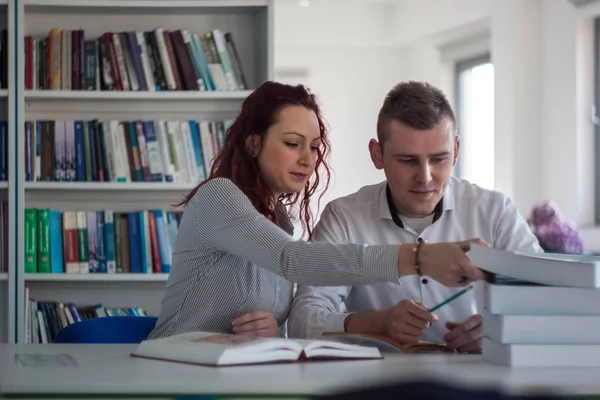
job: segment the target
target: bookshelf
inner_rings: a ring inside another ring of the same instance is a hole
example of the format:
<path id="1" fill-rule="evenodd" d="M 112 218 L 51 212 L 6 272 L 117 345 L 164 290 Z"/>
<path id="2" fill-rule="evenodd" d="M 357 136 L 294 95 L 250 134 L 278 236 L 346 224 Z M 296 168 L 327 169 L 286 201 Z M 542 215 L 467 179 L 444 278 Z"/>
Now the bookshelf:
<path id="1" fill-rule="evenodd" d="M 15 165 L 15 148 L 14 127 L 15 104 L 12 100 L 15 95 L 14 79 L 15 75 L 14 60 L 14 25 L 15 15 L 14 2 L 0 1 L 0 28 L 3 32 L 0 38 L 0 121 L 4 124 L 0 129 L 0 142 L 4 143 L 0 148 L 0 157 L 5 165 L 7 176 L 0 179 L 0 200 L 7 206 L 0 213 L 0 225 L 1 229 L 0 244 L 0 342 L 13 342 L 15 335 L 16 304 L 15 265 L 15 248 L 14 235 L 10 234 L 15 226 L 14 199 L 16 183 L 13 165 Z"/>
<path id="2" fill-rule="evenodd" d="M 227 121 L 236 116 L 243 101 L 256 86 L 273 76 L 272 0 L 172 0 L 166 1 L 144 0 L 21 0 L 15 14 L 18 46 L 26 46 L 27 37 L 42 41 L 54 27 L 69 31 L 84 30 L 86 41 L 101 38 L 105 33 L 146 32 L 159 28 L 169 31 L 184 30 L 197 33 L 219 30 L 231 33 L 246 82 L 245 87 L 234 90 L 168 90 L 154 91 L 41 89 L 37 84 L 28 84 L 27 65 L 33 65 L 25 47 L 19 48 L 16 100 L 18 123 L 14 130 L 18 155 L 15 198 L 23 200 L 17 203 L 16 237 L 18 241 L 14 279 L 17 300 L 14 322 L 17 333 L 15 340 L 21 343 L 26 341 L 25 319 L 27 306 L 26 296 L 39 301 L 67 302 L 82 305 L 102 304 L 107 307 L 142 307 L 149 315 L 157 315 L 168 273 L 34 273 L 26 272 L 25 249 L 25 212 L 30 208 L 85 212 L 111 210 L 116 214 L 158 209 L 176 211 L 172 206 L 179 202 L 197 183 L 192 178 L 173 182 L 119 182 L 32 180 L 27 168 L 25 121 L 104 121 L 108 127 L 110 121 L 186 121 Z"/>

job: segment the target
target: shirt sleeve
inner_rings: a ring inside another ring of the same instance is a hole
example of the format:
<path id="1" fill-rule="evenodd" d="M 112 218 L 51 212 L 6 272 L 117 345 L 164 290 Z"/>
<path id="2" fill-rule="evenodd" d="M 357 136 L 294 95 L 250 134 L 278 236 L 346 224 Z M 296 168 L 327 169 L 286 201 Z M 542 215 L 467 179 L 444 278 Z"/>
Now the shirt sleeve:
<path id="1" fill-rule="evenodd" d="M 490 243 L 491 246 L 503 250 L 515 252 L 515 251 L 524 252 L 543 252 L 538 240 L 529 227 L 526 221 L 521 215 L 515 203 L 506 195 L 503 201 L 503 210 L 499 220 L 495 228 L 494 237 L 494 243 Z"/>
<path id="2" fill-rule="evenodd" d="M 352 288 L 351 286 L 335 286 L 327 287 L 298 285 L 288 320 L 289 335 L 293 338 L 318 339 L 324 332 L 344 332 L 344 322 L 349 313 L 342 311 L 342 304 L 347 298 Z M 348 230 L 343 219 L 329 203 L 325 208 L 318 223 L 313 232 L 313 242 L 348 243 Z"/>
<path id="3" fill-rule="evenodd" d="M 223 178 L 216 178 L 207 182 L 200 187 L 192 199 L 190 206 L 194 207 L 194 216 L 200 237 L 204 244 L 212 250 L 230 253 L 255 264 L 298 284 L 331 286 L 361 284 L 398 281 L 397 263 L 399 246 L 395 245 L 340 244 L 324 243 L 309 243 L 295 239 L 257 211 L 248 198 L 231 180 Z"/>

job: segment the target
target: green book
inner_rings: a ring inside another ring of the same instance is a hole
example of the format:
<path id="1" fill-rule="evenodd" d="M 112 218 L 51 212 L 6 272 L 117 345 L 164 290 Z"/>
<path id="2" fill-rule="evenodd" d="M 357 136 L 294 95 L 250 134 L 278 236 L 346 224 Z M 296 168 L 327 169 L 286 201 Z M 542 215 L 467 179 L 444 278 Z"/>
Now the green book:
<path id="1" fill-rule="evenodd" d="M 42 273 L 51 273 L 50 242 L 50 215 L 49 209 L 39 209 L 37 221 L 38 225 L 38 233 L 37 237 L 38 245 L 38 265 L 37 272 Z"/>
<path id="2" fill-rule="evenodd" d="M 25 273 L 37 273 L 37 247 L 38 213 L 37 209 L 31 208 L 26 208 L 24 212 L 24 221 L 25 227 L 24 238 L 25 264 L 24 262 Z"/>

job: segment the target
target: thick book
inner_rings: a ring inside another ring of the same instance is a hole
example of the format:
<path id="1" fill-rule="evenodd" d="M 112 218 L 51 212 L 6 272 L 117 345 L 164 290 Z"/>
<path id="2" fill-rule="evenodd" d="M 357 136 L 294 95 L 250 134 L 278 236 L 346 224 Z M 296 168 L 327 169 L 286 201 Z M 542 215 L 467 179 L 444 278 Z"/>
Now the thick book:
<path id="1" fill-rule="evenodd" d="M 282 338 L 264 338 L 248 335 L 221 334 L 206 332 L 192 332 L 169 337 L 142 341 L 131 355 L 137 357 L 216 367 L 221 366 L 232 366 L 271 363 L 277 363 L 319 360 L 356 360 L 379 359 L 383 358 L 377 348 L 355 345 L 324 340 L 302 340 Z"/>
<path id="2" fill-rule="evenodd" d="M 393 353 L 435 353 L 439 352 L 452 353 L 456 353 L 455 349 L 451 349 L 444 344 L 424 341 L 409 343 L 401 343 L 389 337 L 381 335 L 358 333 L 334 332 L 326 332 L 322 334 L 327 340 L 370 347 L 376 347 L 379 351 L 384 353 L 388 352 Z"/>
<path id="3" fill-rule="evenodd" d="M 499 343 L 510 344 L 593 344 L 600 345 L 600 316 L 574 315 L 493 315 L 483 309 L 483 336 L 491 339 Z"/>
<path id="4" fill-rule="evenodd" d="M 593 288 L 583 288 L 541 285 L 529 282 L 514 280 L 501 283 L 486 283 L 484 287 L 484 307 L 492 314 L 543 315 L 595 315 L 600 316 L 600 290 Z"/>
<path id="5" fill-rule="evenodd" d="M 584 255 L 574 255 L 539 253 L 519 253 L 496 249 L 472 243 L 468 256 L 474 265 L 490 273 L 546 285 L 588 288 L 600 288 L 600 257 Z"/>
<path id="6" fill-rule="evenodd" d="M 600 345 L 596 344 L 503 344 L 484 337 L 482 345 L 482 353 L 483 359 L 491 363 L 512 367 L 565 367 L 569 368 L 586 367 L 600 367 Z"/>

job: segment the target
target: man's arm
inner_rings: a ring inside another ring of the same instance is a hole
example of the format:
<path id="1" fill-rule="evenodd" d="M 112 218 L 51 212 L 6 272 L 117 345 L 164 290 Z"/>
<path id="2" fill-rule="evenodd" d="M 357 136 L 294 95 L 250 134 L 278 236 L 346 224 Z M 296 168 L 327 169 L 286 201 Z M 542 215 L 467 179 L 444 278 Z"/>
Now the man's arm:
<path id="1" fill-rule="evenodd" d="M 515 203 L 509 198 L 505 196 L 500 218 L 494 229 L 494 239 L 492 246 L 499 249 L 509 251 L 534 252 L 543 252 L 538 240 L 529 227 L 525 219 L 521 216 Z"/>

